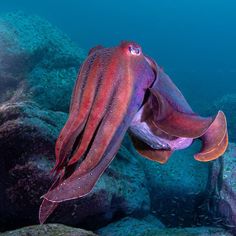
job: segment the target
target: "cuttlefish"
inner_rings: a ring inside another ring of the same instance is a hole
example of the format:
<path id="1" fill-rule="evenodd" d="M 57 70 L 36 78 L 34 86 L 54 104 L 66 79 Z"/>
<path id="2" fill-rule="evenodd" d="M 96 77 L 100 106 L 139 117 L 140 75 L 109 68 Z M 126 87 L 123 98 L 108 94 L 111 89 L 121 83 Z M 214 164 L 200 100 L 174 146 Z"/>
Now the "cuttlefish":
<path id="1" fill-rule="evenodd" d="M 226 150 L 228 143 L 227 125 L 224 113 L 220 111 L 214 117 L 201 117 L 193 111 L 181 93 L 161 67 L 151 58 L 143 54 L 141 47 L 136 42 L 122 42 L 119 46 L 108 48 L 100 46 L 91 49 L 85 61 L 82 65 L 73 91 L 68 119 L 56 142 L 55 150 L 56 161 L 53 172 L 57 178 L 47 193 L 43 196 L 43 200 L 39 214 L 40 223 L 43 223 L 57 206 L 61 202 L 82 197 L 88 194 L 116 155 L 126 132 L 128 131 L 136 149 L 142 156 L 160 163 L 165 163 L 175 150 L 184 149 L 190 146 L 194 139 L 199 139 L 203 142 L 200 152 L 194 155 L 195 159 L 202 162 L 211 161 L 221 156 Z"/>

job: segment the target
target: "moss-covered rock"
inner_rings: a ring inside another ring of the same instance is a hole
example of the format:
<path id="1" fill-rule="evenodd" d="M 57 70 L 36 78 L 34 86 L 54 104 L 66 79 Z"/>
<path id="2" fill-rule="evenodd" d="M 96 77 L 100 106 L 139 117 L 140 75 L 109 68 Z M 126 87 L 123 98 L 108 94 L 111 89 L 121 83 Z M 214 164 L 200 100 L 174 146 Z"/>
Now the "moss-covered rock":
<path id="1" fill-rule="evenodd" d="M 205 227 L 183 228 L 164 228 L 159 224 L 155 222 L 149 221 L 149 222 L 144 219 L 137 219 L 126 217 L 126 218 L 108 225 L 108 226 L 104 227 L 97 231 L 100 236 L 204 236 L 208 235 L 221 236 L 231 236 L 232 234 L 221 228 Z"/>
<path id="2" fill-rule="evenodd" d="M 48 188 L 52 180 L 50 173 L 52 167 L 55 160 L 54 153 L 54 147 L 57 136 L 67 117 L 67 113 L 45 110 L 41 110 L 39 106 L 32 102 L 17 102 L 13 103 L 5 103 L 0 106 L 0 148 L 1 152 L 0 157 L 0 177 L 2 181 L 0 183 L 0 230 L 30 224 L 34 224 L 38 223 L 38 208 L 41 201 L 40 198 Z"/>
<path id="3" fill-rule="evenodd" d="M 23 99 L 30 99 L 36 102 L 44 108 L 59 111 L 68 111 L 69 104 L 73 86 L 76 79 L 79 67 L 84 59 L 84 52 L 76 46 L 65 34 L 45 20 L 37 16 L 29 16 L 21 12 L 17 12 L 0 15 L 0 103 L 12 99 L 16 100 Z"/>
<path id="4" fill-rule="evenodd" d="M 94 232 L 84 230 L 82 229 L 69 227 L 64 225 L 58 224 L 47 224 L 43 225 L 35 225 L 22 228 L 16 230 L 10 231 L 4 233 L 0 233 L 0 235 L 5 236 L 24 236 L 28 235 L 33 236 L 46 236 L 44 235 L 51 236 L 96 236 L 97 234 L 92 233 Z"/>

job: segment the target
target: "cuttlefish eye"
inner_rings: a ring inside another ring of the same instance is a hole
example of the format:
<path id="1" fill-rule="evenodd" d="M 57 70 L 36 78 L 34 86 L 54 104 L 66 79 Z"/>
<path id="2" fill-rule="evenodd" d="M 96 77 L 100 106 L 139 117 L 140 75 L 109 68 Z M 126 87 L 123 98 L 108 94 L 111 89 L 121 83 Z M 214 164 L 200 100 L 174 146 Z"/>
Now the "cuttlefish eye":
<path id="1" fill-rule="evenodd" d="M 133 45 L 129 45 L 129 52 L 133 55 L 137 56 L 141 54 L 141 48 L 137 46 Z"/>

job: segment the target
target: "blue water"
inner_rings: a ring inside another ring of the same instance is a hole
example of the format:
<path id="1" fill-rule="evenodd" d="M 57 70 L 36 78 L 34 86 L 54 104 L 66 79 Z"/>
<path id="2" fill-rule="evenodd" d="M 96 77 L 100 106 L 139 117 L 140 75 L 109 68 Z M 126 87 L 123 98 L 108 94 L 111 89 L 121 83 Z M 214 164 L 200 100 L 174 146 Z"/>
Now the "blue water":
<path id="1" fill-rule="evenodd" d="M 166 71 L 176 83 L 193 106 L 200 101 L 206 102 L 210 105 L 215 99 L 219 98 L 224 94 L 236 92 L 236 32 L 235 28 L 236 20 L 236 1 L 232 0 L 201 0 L 195 1 L 183 0 L 179 1 L 173 0 L 144 0 L 127 1 L 123 0 L 117 1 L 104 0 L 96 1 L 62 0 L 43 0 L 39 1 L 23 0 L 4 0 L 0 2 L 0 12 L 5 12 L 15 10 L 22 10 L 31 14 L 37 14 L 45 18 L 68 34 L 80 47 L 86 50 L 98 44 L 108 46 L 115 45 L 121 40 L 136 40 L 143 48 L 144 52 L 155 59 Z"/>

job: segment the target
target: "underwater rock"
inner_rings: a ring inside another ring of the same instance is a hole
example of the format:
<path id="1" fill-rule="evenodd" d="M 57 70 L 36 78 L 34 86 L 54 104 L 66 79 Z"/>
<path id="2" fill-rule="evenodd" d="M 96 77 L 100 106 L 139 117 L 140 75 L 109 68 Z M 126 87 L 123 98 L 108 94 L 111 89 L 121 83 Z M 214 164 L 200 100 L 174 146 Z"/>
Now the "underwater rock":
<path id="1" fill-rule="evenodd" d="M 41 110 L 34 102 L 18 102 L 16 103 L 8 103 L 0 104 L 0 148 L 1 152 L 0 165 L 0 229 L 14 228 L 20 226 L 38 223 L 38 208 L 41 201 L 40 198 L 49 186 L 51 182 L 51 177 L 49 173 L 54 163 L 54 144 L 61 128 L 67 117 L 66 113 Z"/>
<path id="2" fill-rule="evenodd" d="M 154 231 L 165 228 L 164 225 L 153 216 L 152 217 L 151 215 L 146 218 L 139 219 L 130 217 L 126 217 L 122 219 L 121 220 L 110 224 L 98 230 L 98 234 L 101 236 L 128 236 L 128 235 L 132 236 L 147 235 L 144 233 L 146 233 L 153 230 Z"/>
<path id="3" fill-rule="evenodd" d="M 38 225 L 30 226 L 11 231 L 6 232 L 1 234 L 0 232 L 0 235 L 5 236 L 23 236 L 27 235 L 34 236 L 44 235 L 51 236 L 77 236 L 96 236 L 97 234 L 92 233 L 94 232 L 87 231 L 82 229 L 69 227 L 61 224 L 45 224 L 43 225 Z"/>
<path id="4" fill-rule="evenodd" d="M 190 226 L 196 224 L 195 218 L 198 213 L 197 208 L 204 198 L 206 188 L 208 181 L 208 174 L 209 164 L 196 161 L 193 156 L 199 148 L 199 143 L 195 143 L 192 147 L 185 150 L 177 151 L 172 155 L 168 162 L 163 165 L 146 159 L 140 156 L 138 158 L 142 164 L 147 178 L 151 201 L 151 210 L 165 225 L 173 227 L 182 226 Z M 138 156 L 134 149 L 131 146 L 130 149 L 134 155 Z"/>
<path id="5" fill-rule="evenodd" d="M 208 190 L 208 198 L 205 199 L 205 204 L 208 206 L 209 216 L 212 220 L 212 224 L 219 226 L 223 226 L 229 229 L 235 236 L 236 232 L 236 144 L 232 143 L 229 143 L 229 147 L 223 157 L 213 163 L 210 173 L 210 177 L 211 181 L 209 181 Z"/>
<path id="6" fill-rule="evenodd" d="M 236 145 L 232 143 L 231 145 L 230 143 L 228 150 L 224 155 L 224 161 L 222 177 L 223 179 L 221 183 L 219 195 L 220 196 L 219 207 L 219 211 L 221 215 L 225 218 L 226 222 L 226 228 L 227 226 L 233 230 L 236 235 Z"/>
<path id="7" fill-rule="evenodd" d="M 82 50 L 77 47 L 65 34 L 45 20 L 37 16 L 29 16 L 21 12 L 17 12 L 0 15 L 0 103 L 9 100 L 18 101 L 24 99 L 30 99 L 41 105 L 45 108 L 57 111 L 68 111 L 69 104 L 73 86 L 76 78 L 79 67 L 84 58 L 84 54 Z"/>
<path id="8" fill-rule="evenodd" d="M 228 236 L 233 235 L 221 228 L 206 227 L 184 228 L 164 228 L 159 225 L 152 222 L 148 222 L 144 220 L 135 219 L 133 218 L 127 217 L 119 221 L 112 223 L 105 227 L 98 230 L 98 234 L 101 236 L 158 236 L 192 236 L 190 235 L 195 236 L 209 235 L 220 236 L 225 235 L 223 236 Z"/>
<path id="9" fill-rule="evenodd" d="M 32 102 L 19 102 L 15 103 L 5 103 L 0 106 L 0 148 L 1 152 L 0 167 L 0 230 L 10 229 L 26 225 L 38 223 L 38 212 L 41 201 L 40 197 L 45 193 L 52 181 L 52 177 L 50 173 L 55 161 L 54 152 L 55 141 L 63 124 L 67 117 L 67 113 L 41 110 L 39 106 Z M 87 228 L 98 227 L 110 222 L 115 217 L 122 217 L 128 215 L 134 215 L 147 214 L 150 207 L 150 201 L 145 180 L 145 175 L 137 160 L 123 147 L 122 147 L 116 159 L 101 178 L 93 192 L 86 197 L 72 201 L 65 202 L 60 206 L 51 219 L 52 222 L 58 222 L 70 225 L 86 226 Z"/>

